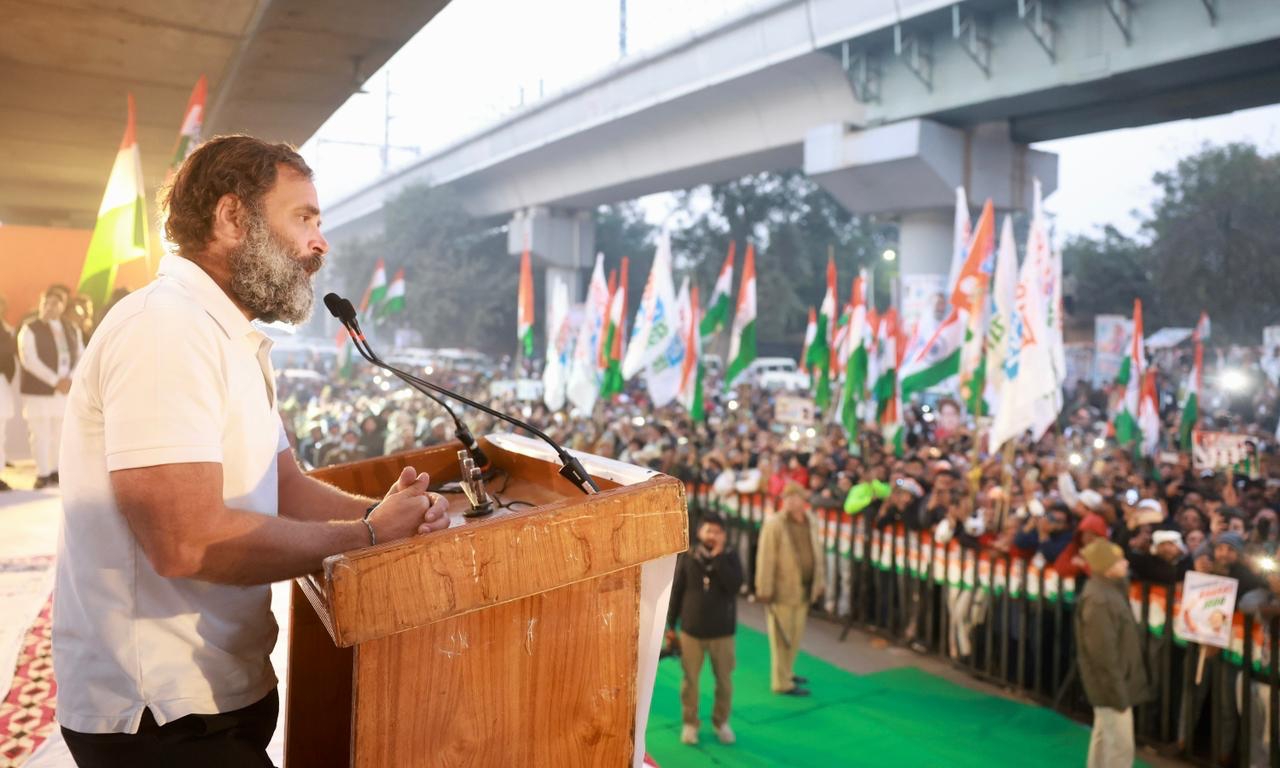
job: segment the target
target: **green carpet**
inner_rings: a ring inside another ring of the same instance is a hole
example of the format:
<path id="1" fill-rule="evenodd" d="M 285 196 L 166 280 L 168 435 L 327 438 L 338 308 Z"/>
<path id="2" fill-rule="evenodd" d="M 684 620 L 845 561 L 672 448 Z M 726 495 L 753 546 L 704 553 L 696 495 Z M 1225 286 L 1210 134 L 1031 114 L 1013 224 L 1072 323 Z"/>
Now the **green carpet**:
<path id="1" fill-rule="evenodd" d="M 796 664 L 796 674 L 809 678 L 813 696 L 801 699 L 772 695 L 769 689 L 769 652 L 765 635 L 741 626 L 737 637 L 732 724 L 739 740 L 735 746 L 720 746 L 709 722 L 715 682 L 707 662 L 700 686 L 703 723 L 697 747 L 679 743 L 681 720 L 679 690 L 681 672 L 678 660 L 669 658 L 660 663 L 647 733 L 647 750 L 662 768 L 715 765 L 772 768 L 779 766 L 945 766 L 983 768 L 994 766 L 1083 766 L 1089 741 L 1089 729 L 1050 710 L 973 691 L 909 666 L 863 676 L 851 674 L 803 652 Z"/>

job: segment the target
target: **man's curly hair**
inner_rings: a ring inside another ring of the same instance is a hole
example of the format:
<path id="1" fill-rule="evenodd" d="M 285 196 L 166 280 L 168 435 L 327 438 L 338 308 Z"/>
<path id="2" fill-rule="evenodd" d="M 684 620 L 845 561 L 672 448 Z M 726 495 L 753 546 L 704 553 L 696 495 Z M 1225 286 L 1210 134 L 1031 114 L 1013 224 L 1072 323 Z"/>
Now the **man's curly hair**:
<path id="1" fill-rule="evenodd" d="M 184 256 L 193 256 L 202 252 L 211 239 L 215 207 L 224 194 L 234 194 L 248 210 L 259 211 L 262 197 L 275 185 L 280 165 L 288 167 L 309 179 L 313 178 L 313 171 L 292 145 L 284 143 L 268 143 L 246 135 L 217 136 L 199 146 L 184 162 L 164 192 L 162 205 L 167 211 L 165 234 Z"/>

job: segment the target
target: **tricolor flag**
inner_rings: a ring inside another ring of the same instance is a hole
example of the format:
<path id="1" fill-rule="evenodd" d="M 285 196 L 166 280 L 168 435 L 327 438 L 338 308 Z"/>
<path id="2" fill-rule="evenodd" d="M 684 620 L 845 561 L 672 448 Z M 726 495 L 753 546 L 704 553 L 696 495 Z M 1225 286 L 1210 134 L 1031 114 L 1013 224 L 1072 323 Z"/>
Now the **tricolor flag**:
<path id="1" fill-rule="evenodd" d="M 1004 367 L 1008 351 L 1008 337 L 1015 306 L 1018 271 L 1016 246 L 1011 216 L 1006 216 L 1003 222 L 992 281 L 987 304 L 988 321 L 985 339 L 984 354 L 987 405 L 992 413 L 998 413 L 1000 406 L 1000 396 L 1005 378 Z"/>
<path id="2" fill-rule="evenodd" d="M 370 283 L 362 297 L 359 312 L 367 317 L 376 312 L 378 306 L 385 300 L 387 292 L 387 282 L 385 266 L 383 259 L 378 258 Z"/>
<path id="3" fill-rule="evenodd" d="M 982 397 L 985 390 L 985 372 L 983 364 L 983 353 L 986 331 L 986 295 L 994 265 L 995 225 L 992 199 L 987 199 L 971 239 L 968 256 L 952 289 L 951 305 L 964 319 L 964 333 L 959 366 L 961 393 L 971 415 L 986 415 Z"/>
<path id="4" fill-rule="evenodd" d="M 748 243 L 744 260 L 744 268 L 741 280 L 736 311 L 733 322 L 730 343 L 729 360 L 725 377 L 725 391 L 729 390 L 737 379 L 756 358 L 756 316 L 757 312 L 756 281 L 753 244 Z"/>
<path id="5" fill-rule="evenodd" d="M 897 372 L 899 363 L 899 338 L 897 314 L 891 307 L 880 319 L 875 352 L 875 380 L 873 384 L 873 394 L 876 401 L 876 421 L 887 444 L 893 444 L 895 455 L 902 456 L 905 448 L 903 415 L 901 411 Z"/>
<path id="6" fill-rule="evenodd" d="M 1192 449 L 1193 432 L 1197 428 L 1199 420 L 1198 406 L 1203 382 L 1203 341 L 1209 330 L 1209 319 L 1207 313 L 1203 312 L 1193 332 L 1194 355 L 1192 371 L 1186 385 L 1181 410 L 1179 429 L 1179 449 L 1189 453 Z"/>
<path id="7" fill-rule="evenodd" d="M 1123 398 L 1119 403 L 1113 422 L 1117 443 L 1121 445 L 1135 444 L 1141 434 L 1138 419 L 1143 374 L 1146 368 L 1141 299 L 1135 299 L 1134 307 L 1132 336 L 1129 355 L 1123 360 L 1115 381 L 1118 386 L 1123 388 Z"/>
<path id="8" fill-rule="evenodd" d="M 172 179 L 181 165 L 200 143 L 207 95 L 207 81 L 205 76 L 201 75 L 193 89 L 185 110 L 179 134 L 169 168 L 167 181 Z"/>
<path id="9" fill-rule="evenodd" d="M 136 120 L 133 94 L 128 94 L 126 126 L 99 209 L 98 215 L 76 292 L 90 297 L 98 308 L 105 307 L 114 289 L 119 265 L 148 256 L 149 240 L 140 153 L 136 139 Z"/>
<path id="10" fill-rule="evenodd" d="M 1060 406 L 1064 399 L 1061 391 L 1066 378 L 1061 301 L 1062 265 L 1060 252 L 1054 250 L 1049 235 L 1047 218 L 1043 212 L 1040 181 L 1033 178 L 1033 207 L 1032 218 L 1028 234 L 1026 259 L 1031 261 L 1037 276 L 1036 288 L 1041 294 L 1042 305 L 1045 309 L 1044 328 L 1054 375 L 1059 392 L 1057 398 Z"/>
<path id="11" fill-rule="evenodd" d="M 529 250 L 522 251 L 518 295 L 518 307 L 517 340 L 526 359 L 532 357 L 534 349 L 534 324 L 535 318 L 534 295 L 531 260 Z"/>
<path id="12" fill-rule="evenodd" d="M 700 330 L 701 336 L 705 338 L 713 335 L 728 324 L 731 307 L 731 295 L 734 267 L 735 243 L 731 240 L 727 256 L 716 280 Z"/>
<path id="13" fill-rule="evenodd" d="M 690 287 L 689 298 L 688 321 L 685 336 L 685 354 L 678 400 L 688 411 L 691 417 L 696 421 L 706 419 L 703 390 L 703 368 L 701 358 L 701 335 L 700 331 L 701 319 L 699 309 L 699 294 L 697 285 Z"/>
<path id="14" fill-rule="evenodd" d="M 834 257 L 829 255 L 827 270 L 827 284 L 822 303 L 818 311 L 815 337 L 808 350 L 805 362 L 810 368 L 812 378 L 816 386 L 815 404 L 818 408 L 825 409 L 829 406 L 831 398 L 830 387 L 831 353 L 831 345 L 837 319 L 837 273 Z"/>
<path id="15" fill-rule="evenodd" d="M 862 270 L 853 283 L 850 305 L 850 321 L 846 340 L 845 375 L 841 406 L 841 420 L 851 443 L 857 438 L 860 406 L 866 397 L 866 389 L 869 366 L 869 354 L 872 340 L 870 325 L 868 321 L 867 290 L 868 281 L 866 271 Z"/>
<path id="16" fill-rule="evenodd" d="M 1139 405 L 1138 423 L 1141 430 L 1141 439 L 1140 443 L 1141 455 L 1149 457 L 1154 457 L 1158 448 L 1160 436 L 1160 419 L 1157 401 L 1156 380 L 1156 371 L 1154 367 L 1149 367 L 1144 372 Z"/>
<path id="17" fill-rule="evenodd" d="M 601 362 L 603 373 L 601 396 L 608 399 L 622 392 L 625 386 L 621 370 L 624 346 L 623 334 L 626 312 L 629 260 L 623 256 L 616 281 L 610 277 L 611 288 L 609 306 L 605 329 L 602 339 Z"/>
<path id="18" fill-rule="evenodd" d="M 807 360 L 817 334 L 817 330 L 816 309 L 810 305 L 808 318 L 805 333 L 803 350 L 800 359 L 799 369 L 801 373 L 808 373 Z"/>
<path id="19" fill-rule="evenodd" d="M 406 287 L 403 267 L 397 271 L 386 292 L 385 299 L 378 307 L 377 312 L 379 318 L 384 318 L 392 314 L 402 312 L 405 308 L 405 301 Z"/>

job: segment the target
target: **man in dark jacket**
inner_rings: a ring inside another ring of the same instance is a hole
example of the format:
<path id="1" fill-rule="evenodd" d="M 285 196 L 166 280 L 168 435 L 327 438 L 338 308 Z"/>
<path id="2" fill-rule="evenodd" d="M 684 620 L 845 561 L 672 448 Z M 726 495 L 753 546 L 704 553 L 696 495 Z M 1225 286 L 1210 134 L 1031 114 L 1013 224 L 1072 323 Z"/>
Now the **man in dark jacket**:
<path id="1" fill-rule="evenodd" d="M 1134 759 L 1134 742 L 1132 708 L 1151 699 L 1151 686 L 1141 651 L 1139 628 L 1133 618 L 1128 600 L 1128 563 L 1120 547 L 1104 539 L 1096 539 L 1081 552 L 1092 574 L 1079 599 L 1075 622 L 1075 634 L 1080 678 L 1087 697 L 1094 710 L 1094 721 L 1087 761 L 1089 768 L 1130 767 Z"/>
<path id="2" fill-rule="evenodd" d="M 699 726 L 699 680 L 705 656 L 709 655 L 716 682 L 712 722 L 718 738 L 724 744 L 734 744 L 735 736 L 729 724 L 732 690 L 731 676 L 735 665 L 736 599 L 744 579 L 740 559 L 728 545 L 724 521 L 713 512 L 702 516 L 697 532 L 698 540 L 691 551 L 680 556 L 676 569 L 668 616 L 668 626 L 674 629 L 678 622 L 683 674 L 681 696 L 683 715 L 682 743 L 697 744 Z"/>

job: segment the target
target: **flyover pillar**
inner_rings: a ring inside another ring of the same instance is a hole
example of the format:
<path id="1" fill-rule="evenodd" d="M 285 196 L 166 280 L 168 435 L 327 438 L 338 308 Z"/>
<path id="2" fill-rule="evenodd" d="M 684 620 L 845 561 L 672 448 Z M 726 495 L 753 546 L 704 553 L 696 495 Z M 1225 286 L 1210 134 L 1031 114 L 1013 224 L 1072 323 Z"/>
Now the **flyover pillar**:
<path id="1" fill-rule="evenodd" d="M 953 248 L 955 189 L 964 186 L 974 216 L 988 197 L 999 211 L 1031 208 L 1033 179 L 1040 179 L 1045 196 L 1057 188 L 1057 157 L 1010 140 L 1007 123 L 992 123 L 961 130 L 927 120 L 911 120 L 866 129 L 858 129 L 842 124 L 824 125 L 808 131 L 804 153 L 805 172 L 853 213 L 891 215 L 899 218 L 898 266 L 900 278 L 898 304 L 904 327 L 911 329 L 918 319 L 928 324 L 927 314 L 937 314 L 940 296 L 945 296 Z"/>
<path id="2" fill-rule="evenodd" d="M 518 211 L 514 215 L 509 226 L 508 252 L 517 257 L 526 249 L 531 253 L 531 261 L 535 272 L 541 271 L 543 276 L 540 316 L 544 331 L 543 337 L 547 339 L 552 315 L 552 299 L 561 285 L 566 286 L 571 303 L 581 303 L 590 271 L 594 263 L 595 240 L 594 221 L 591 212 L 538 206 Z"/>

